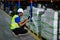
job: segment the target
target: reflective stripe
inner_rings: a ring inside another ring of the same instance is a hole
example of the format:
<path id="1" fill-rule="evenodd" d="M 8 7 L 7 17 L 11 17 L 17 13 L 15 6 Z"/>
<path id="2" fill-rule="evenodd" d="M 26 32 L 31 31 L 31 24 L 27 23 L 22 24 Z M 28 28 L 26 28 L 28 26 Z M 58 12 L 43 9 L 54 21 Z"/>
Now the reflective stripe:
<path id="1" fill-rule="evenodd" d="M 14 15 L 12 18 L 11 22 L 11 26 L 10 29 L 12 30 L 16 28 L 20 28 L 20 26 L 15 22 L 15 18 L 19 16 L 18 15 Z"/>

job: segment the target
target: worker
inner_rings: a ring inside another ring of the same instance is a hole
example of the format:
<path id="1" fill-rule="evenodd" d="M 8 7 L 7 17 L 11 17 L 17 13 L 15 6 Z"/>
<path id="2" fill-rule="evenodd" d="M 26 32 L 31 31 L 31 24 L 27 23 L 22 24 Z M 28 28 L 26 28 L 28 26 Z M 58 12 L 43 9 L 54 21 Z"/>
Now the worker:
<path id="1" fill-rule="evenodd" d="M 17 35 L 22 34 L 24 34 L 28 32 L 25 28 L 24 30 L 24 25 L 29 21 L 27 17 L 24 21 L 21 21 L 21 17 L 22 17 L 24 13 L 22 8 L 20 8 L 17 10 L 18 14 L 13 16 L 11 22 L 11 27 L 10 28 L 12 31 L 13 32 Z"/>

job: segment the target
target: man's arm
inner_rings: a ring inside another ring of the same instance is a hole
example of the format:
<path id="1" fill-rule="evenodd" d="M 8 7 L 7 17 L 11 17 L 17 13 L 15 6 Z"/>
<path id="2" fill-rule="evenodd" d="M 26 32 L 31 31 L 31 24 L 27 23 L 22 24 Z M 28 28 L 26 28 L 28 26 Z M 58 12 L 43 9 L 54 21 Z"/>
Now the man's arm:
<path id="1" fill-rule="evenodd" d="M 22 21 L 24 22 L 19 22 L 18 25 L 22 27 L 23 26 L 28 22 L 28 18 L 27 20 Z"/>
<path id="2" fill-rule="evenodd" d="M 15 18 L 15 22 L 19 24 L 18 25 L 22 27 L 23 26 L 28 22 L 28 18 L 27 18 L 23 21 L 24 22 L 20 21 L 20 17 L 16 17 L 18 18 Z"/>

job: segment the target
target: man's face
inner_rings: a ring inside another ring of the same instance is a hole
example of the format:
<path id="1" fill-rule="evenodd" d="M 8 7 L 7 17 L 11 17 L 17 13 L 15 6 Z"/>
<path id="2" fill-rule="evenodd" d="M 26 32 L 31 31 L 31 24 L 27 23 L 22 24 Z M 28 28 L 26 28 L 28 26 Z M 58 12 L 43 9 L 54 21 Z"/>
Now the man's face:
<path id="1" fill-rule="evenodd" d="M 19 12 L 19 16 L 22 16 L 24 14 L 21 12 Z"/>

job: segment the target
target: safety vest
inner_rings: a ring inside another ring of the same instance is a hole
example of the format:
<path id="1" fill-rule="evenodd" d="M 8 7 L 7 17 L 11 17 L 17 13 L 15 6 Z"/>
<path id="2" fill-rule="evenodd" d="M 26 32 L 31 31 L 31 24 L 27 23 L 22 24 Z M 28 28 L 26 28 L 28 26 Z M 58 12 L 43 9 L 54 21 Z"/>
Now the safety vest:
<path id="1" fill-rule="evenodd" d="M 15 18 L 19 16 L 18 15 L 14 15 L 12 18 L 11 23 L 11 25 L 10 29 L 12 30 L 16 28 L 20 28 L 20 25 L 19 27 L 18 23 L 15 22 Z"/>

